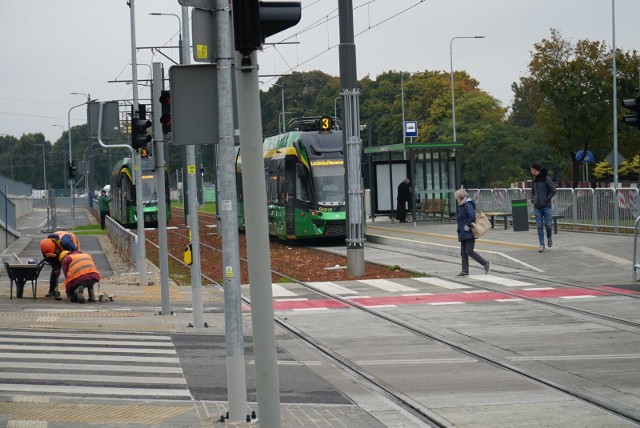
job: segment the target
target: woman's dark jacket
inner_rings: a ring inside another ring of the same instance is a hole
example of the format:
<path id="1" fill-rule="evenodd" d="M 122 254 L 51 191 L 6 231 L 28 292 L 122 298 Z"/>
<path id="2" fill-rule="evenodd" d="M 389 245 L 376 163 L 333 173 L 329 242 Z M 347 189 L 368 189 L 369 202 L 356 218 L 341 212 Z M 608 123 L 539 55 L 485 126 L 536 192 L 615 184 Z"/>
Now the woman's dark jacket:
<path id="1" fill-rule="evenodd" d="M 475 222 L 476 218 L 476 206 L 473 200 L 472 200 L 467 197 L 461 204 L 457 206 L 457 228 L 458 240 L 462 241 L 470 239 L 475 239 L 471 229 L 471 223 Z M 467 226 L 469 230 L 465 230 L 465 226 Z"/>

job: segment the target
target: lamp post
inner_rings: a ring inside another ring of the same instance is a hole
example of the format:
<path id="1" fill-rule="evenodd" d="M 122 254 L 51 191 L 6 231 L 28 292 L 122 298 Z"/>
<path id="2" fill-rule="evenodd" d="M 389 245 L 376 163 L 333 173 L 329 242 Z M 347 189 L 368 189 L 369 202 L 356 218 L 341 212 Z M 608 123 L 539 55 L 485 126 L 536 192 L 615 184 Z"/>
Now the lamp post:
<path id="1" fill-rule="evenodd" d="M 178 18 L 178 24 L 179 32 L 178 30 L 179 40 L 178 44 L 179 52 L 180 64 L 183 64 L 183 56 L 182 52 L 183 48 L 182 43 L 182 27 L 180 17 L 176 14 L 166 13 L 152 12 L 148 15 L 155 16 L 172 16 L 176 17 L 177 20 Z"/>
<path id="2" fill-rule="evenodd" d="M 66 158 L 65 151 L 63 150 L 61 150 L 63 157 L 63 184 L 67 179 L 67 174 L 68 172 L 66 167 L 65 169 L 66 162 Z M 58 124 L 53 124 L 55 125 L 50 125 L 52 126 L 61 128 L 62 132 L 61 138 L 65 131 L 64 127 L 63 126 Z"/>
<path id="3" fill-rule="evenodd" d="M 49 203 L 48 194 L 47 181 L 46 168 L 45 145 L 43 144 L 36 144 L 36 146 L 42 146 L 43 162 L 43 173 L 44 191 L 45 191 L 44 195 L 46 196 L 47 208 L 47 223 L 46 230 L 49 231 L 50 229 L 50 218 Z"/>
<path id="4" fill-rule="evenodd" d="M 68 166 L 70 167 L 72 164 L 72 139 L 71 134 L 70 115 L 72 110 L 76 108 L 81 106 L 86 105 L 91 101 L 90 94 L 77 92 L 72 93 L 72 95 L 83 95 L 87 97 L 87 101 L 72 107 L 68 111 L 68 138 L 69 160 Z M 71 201 L 71 206 L 72 228 L 75 229 L 75 213 L 73 185 L 73 178 L 69 173 L 69 186 Z"/>
<path id="5" fill-rule="evenodd" d="M 43 162 L 43 179 L 44 191 L 45 191 L 44 195 L 46 196 L 47 200 L 47 231 L 49 228 L 49 212 L 48 195 L 47 180 L 46 169 L 46 165 L 45 148 L 44 144 L 36 144 L 36 146 L 42 146 Z"/>
<path id="6" fill-rule="evenodd" d="M 452 48 L 454 40 L 459 39 L 481 39 L 486 37 L 484 36 L 459 36 L 453 37 L 450 41 L 450 72 L 451 86 L 452 108 L 452 118 L 453 138 L 453 142 L 456 143 L 457 142 L 456 131 L 456 123 L 455 100 L 454 82 L 453 61 L 453 52 Z M 461 184 L 461 175 L 460 168 L 461 170 L 460 159 L 456 154 L 455 159 L 455 181 L 456 179 L 455 187 L 458 188 Z M 454 148 L 454 154 L 457 149 Z"/>
<path id="7" fill-rule="evenodd" d="M 405 114 L 404 103 L 404 75 L 409 73 L 402 72 L 401 75 L 401 107 L 402 121 L 403 139 L 403 143 L 405 142 L 404 131 Z"/>
<path id="8" fill-rule="evenodd" d="M 286 132 L 286 114 L 285 109 L 284 90 L 284 86 L 281 84 L 274 83 L 273 85 L 281 88 L 281 112 L 279 113 L 279 133 L 283 133 Z M 282 117 L 282 121 L 280 122 L 280 117 Z M 280 125 L 281 122 L 283 124 L 281 125 Z"/>
<path id="9" fill-rule="evenodd" d="M 619 166 L 618 151 L 617 105 L 617 88 L 616 75 L 617 77 L 616 63 L 615 12 L 615 0 L 612 0 L 612 68 L 613 90 L 613 146 L 614 196 L 615 203 L 614 208 L 614 220 L 615 232 L 617 232 L 619 221 L 619 201 L 617 193 L 619 182 L 618 170 Z"/>
<path id="10" fill-rule="evenodd" d="M 43 173 L 44 189 L 46 193 L 47 187 L 46 166 L 45 151 L 45 149 L 44 144 L 35 144 L 36 146 L 40 146 L 42 147 L 43 161 Z"/>

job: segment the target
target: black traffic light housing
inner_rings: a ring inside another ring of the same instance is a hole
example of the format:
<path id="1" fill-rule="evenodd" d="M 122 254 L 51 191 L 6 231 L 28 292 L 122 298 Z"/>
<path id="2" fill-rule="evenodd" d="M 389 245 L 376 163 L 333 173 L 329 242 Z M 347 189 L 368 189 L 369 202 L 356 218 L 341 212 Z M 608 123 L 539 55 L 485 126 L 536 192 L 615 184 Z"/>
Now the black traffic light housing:
<path id="1" fill-rule="evenodd" d="M 633 114 L 625 115 L 623 118 L 623 122 L 630 125 L 640 129 L 640 95 L 634 99 L 625 99 L 622 101 L 623 107 L 624 107 L 633 111 Z"/>
<path id="2" fill-rule="evenodd" d="M 78 170 L 76 162 L 73 159 L 69 164 L 69 177 L 71 178 L 75 178 L 78 174 Z"/>
<path id="3" fill-rule="evenodd" d="M 151 142 L 151 137 L 146 130 L 152 126 L 152 122 L 146 119 L 146 105 L 139 105 L 138 117 L 134 114 L 132 114 L 131 127 L 131 142 L 132 146 L 136 151 L 146 147 L 147 143 Z"/>
<path id="4" fill-rule="evenodd" d="M 260 49 L 266 38 L 293 26 L 299 22 L 301 17 L 301 6 L 300 1 L 271 1 L 247 0 L 234 0 L 233 7 L 235 49 L 245 56 L 256 50 Z"/>
<path id="5" fill-rule="evenodd" d="M 167 134 L 171 132 L 172 117 L 171 116 L 171 98 L 170 91 L 166 90 L 162 90 L 159 101 L 161 105 L 161 113 L 160 122 L 162 126 L 162 130 L 163 134 Z"/>

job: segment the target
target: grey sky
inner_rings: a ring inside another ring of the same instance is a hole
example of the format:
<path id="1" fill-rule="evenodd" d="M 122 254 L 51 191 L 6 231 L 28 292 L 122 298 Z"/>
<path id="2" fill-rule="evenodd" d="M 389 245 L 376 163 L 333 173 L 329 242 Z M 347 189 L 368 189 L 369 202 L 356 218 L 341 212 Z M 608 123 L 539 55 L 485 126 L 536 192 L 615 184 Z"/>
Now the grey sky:
<path id="1" fill-rule="evenodd" d="M 548 36 L 550 27 L 558 29 L 564 38 L 599 40 L 612 45 L 612 0 L 372 0 L 353 0 L 357 60 L 358 77 L 375 76 L 389 70 L 417 71 L 450 69 L 450 41 L 453 37 L 483 35 L 485 39 L 458 39 L 453 42 L 453 65 L 455 70 L 465 70 L 480 83 L 480 87 L 509 106 L 512 99 L 511 84 L 526 73 L 533 44 Z M 3 42 L 0 69 L 0 133 L 19 137 L 25 133 L 43 132 L 49 141 L 57 141 L 62 131 L 60 124 L 66 131 L 68 109 L 87 100 L 83 95 L 69 95 L 73 92 L 86 93 L 103 101 L 131 99 L 131 85 L 108 82 L 131 80 L 130 12 L 125 0 L 26 0 L 20 1 L 0 0 L 0 38 Z M 292 68 L 298 71 L 319 70 L 338 76 L 338 0 L 302 0 L 303 13 L 300 25 L 267 41 L 275 42 L 292 35 L 297 44 L 266 46 L 259 58 L 261 75 L 285 73 Z M 149 11 L 182 15 L 178 0 L 135 0 L 137 46 L 177 46 L 178 20 L 172 16 L 149 16 Z M 616 47 L 625 50 L 640 49 L 637 21 L 640 16 L 640 0 L 615 0 Z M 164 62 L 167 75 L 171 62 L 148 50 L 138 52 L 138 79 L 149 79 L 151 62 Z M 85 108 L 77 108 L 71 112 L 71 127 L 86 122 Z M 165 53 L 178 61 L 178 49 L 166 49 Z M 140 87 L 140 99 L 150 97 L 148 88 Z M 620 94 L 619 98 L 632 96 L 636 94 Z M 260 78 L 268 83 L 271 78 Z"/>

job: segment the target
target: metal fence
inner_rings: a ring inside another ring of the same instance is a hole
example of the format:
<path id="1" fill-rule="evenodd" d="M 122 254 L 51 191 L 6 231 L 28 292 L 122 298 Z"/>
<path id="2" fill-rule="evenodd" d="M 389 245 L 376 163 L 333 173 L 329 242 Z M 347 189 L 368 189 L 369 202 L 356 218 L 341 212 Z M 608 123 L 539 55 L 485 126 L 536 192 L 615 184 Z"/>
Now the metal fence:
<path id="1" fill-rule="evenodd" d="M 552 215 L 563 216 L 558 219 L 558 224 L 576 230 L 610 231 L 633 232 L 636 219 L 640 214 L 639 197 L 639 188 L 619 188 L 615 190 L 611 188 L 558 188 L 552 203 Z M 478 209 L 488 212 L 498 212 L 511 213 L 511 204 L 513 200 L 523 199 L 527 200 L 529 217 L 533 219 L 533 207 L 531 203 L 531 189 L 509 188 L 498 188 L 494 189 L 466 189 L 469 195 L 476 203 Z"/>

